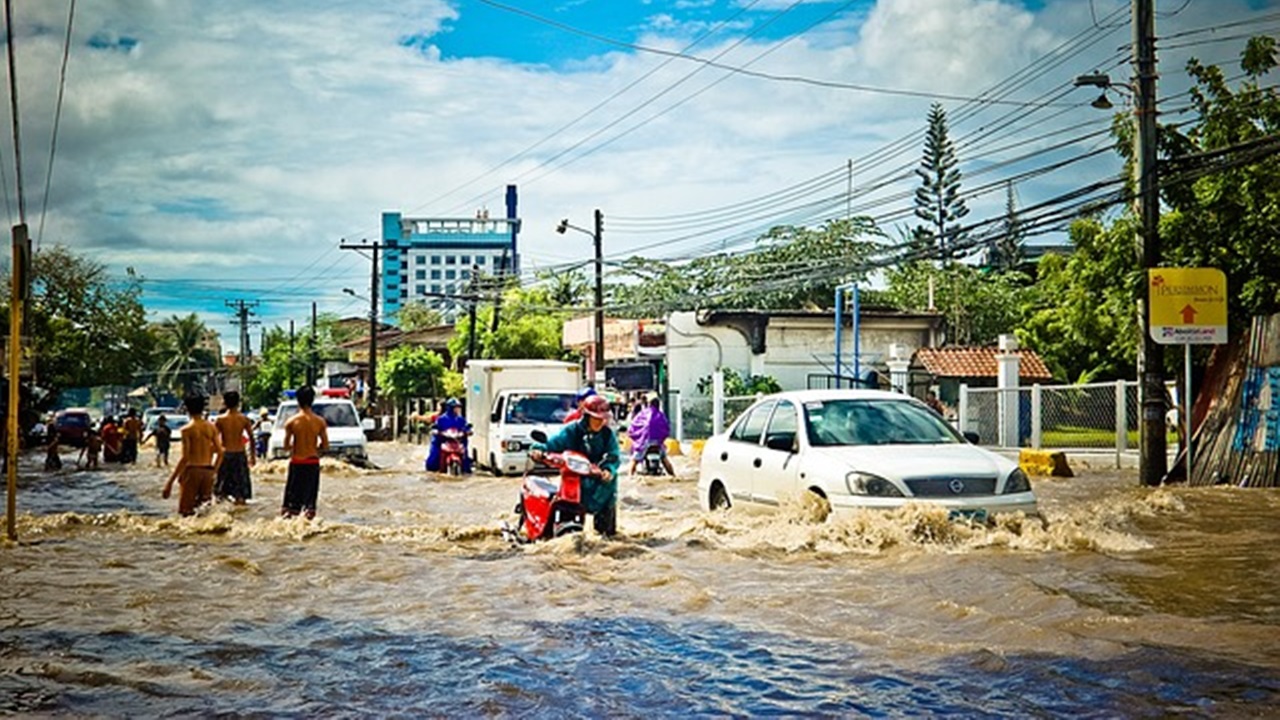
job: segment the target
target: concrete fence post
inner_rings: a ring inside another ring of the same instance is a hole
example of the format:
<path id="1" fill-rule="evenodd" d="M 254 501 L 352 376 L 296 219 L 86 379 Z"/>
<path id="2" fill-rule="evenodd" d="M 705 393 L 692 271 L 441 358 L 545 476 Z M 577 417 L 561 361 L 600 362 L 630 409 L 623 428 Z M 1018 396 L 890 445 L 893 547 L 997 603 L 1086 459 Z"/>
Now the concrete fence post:
<path id="1" fill-rule="evenodd" d="M 970 430 L 968 406 L 969 402 L 969 392 L 967 384 L 962 383 L 959 387 L 959 392 L 957 406 L 957 412 L 958 428 L 962 433 Z"/>
<path id="2" fill-rule="evenodd" d="M 1031 444 L 1033 448 L 1038 450 L 1042 448 L 1043 442 L 1043 428 L 1042 419 L 1043 415 L 1042 396 L 1042 386 L 1037 383 L 1032 385 L 1031 394 Z"/>
<path id="3" fill-rule="evenodd" d="M 1127 383 L 1122 379 L 1115 382 L 1115 433 L 1116 467 L 1121 468 L 1123 453 L 1128 449 L 1127 422 Z"/>
<path id="4" fill-rule="evenodd" d="M 717 435 L 723 432 L 724 426 L 724 406 L 725 402 L 724 387 L 724 374 L 722 369 L 718 368 L 713 372 L 713 395 L 712 400 L 713 406 L 712 410 L 713 416 L 713 435 Z"/>

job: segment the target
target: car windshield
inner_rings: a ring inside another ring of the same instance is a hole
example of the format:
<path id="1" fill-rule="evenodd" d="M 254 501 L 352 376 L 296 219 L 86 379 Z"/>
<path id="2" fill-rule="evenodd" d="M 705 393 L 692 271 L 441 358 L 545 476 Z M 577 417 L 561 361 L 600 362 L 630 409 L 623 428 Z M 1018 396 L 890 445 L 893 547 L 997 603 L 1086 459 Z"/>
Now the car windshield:
<path id="1" fill-rule="evenodd" d="M 76 427 L 87 428 L 90 424 L 90 417 L 86 414 L 72 413 L 59 416 L 56 420 L 56 424 L 61 426 L 70 427 Z"/>
<path id="2" fill-rule="evenodd" d="M 827 401 L 813 401 L 805 403 L 806 428 L 810 445 L 817 446 L 930 444 L 949 444 L 963 441 L 949 425 L 927 408 L 907 400 L 865 399 L 839 399 Z"/>
<path id="3" fill-rule="evenodd" d="M 334 403 L 328 403 L 316 402 L 313 406 L 313 411 L 324 419 L 328 427 L 360 427 L 359 419 L 352 404 L 348 402 Z M 285 405 L 281 405 L 275 423 L 279 427 L 283 427 L 284 423 L 298 411 L 297 404 L 292 403 Z"/>
<path id="4" fill-rule="evenodd" d="M 517 393 L 510 395 L 505 422 L 523 424 L 551 424 L 562 423 L 573 406 L 574 393 Z"/>

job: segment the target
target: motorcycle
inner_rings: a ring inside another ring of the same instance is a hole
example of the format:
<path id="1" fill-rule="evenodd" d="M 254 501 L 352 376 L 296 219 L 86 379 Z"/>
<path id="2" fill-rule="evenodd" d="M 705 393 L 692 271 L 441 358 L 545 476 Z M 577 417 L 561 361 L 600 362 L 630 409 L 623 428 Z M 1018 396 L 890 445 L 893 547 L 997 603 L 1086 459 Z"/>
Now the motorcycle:
<path id="1" fill-rule="evenodd" d="M 642 469 L 644 474 L 649 475 L 658 475 L 663 474 L 665 469 L 662 460 L 662 449 L 660 445 L 656 443 L 652 443 L 646 446 L 642 456 Z"/>
<path id="2" fill-rule="evenodd" d="M 600 468 L 589 461 L 585 455 L 571 450 L 560 453 L 545 453 L 540 465 L 530 464 L 523 479 L 518 503 L 515 507 L 517 525 L 514 529 L 504 520 L 502 524 L 502 533 L 509 541 L 526 543 L 557 537 L 584 530 L 586 513 L 582 501 L 582 478 L 589 475 L 600 475 Z M 538 474 L 548 469 L 558 470 L 558 479 Z M 540 442 L 545 442 L 546 434 L 535 430 L 532 437 Z"/>
<path id="3" fill-rule="evenodd" d="M 465 462 L 465 441 L 466 433 L 457 429 L 447 429 L 439 432 L 440 438 L 440 467 L 442 471 L 451 476 L 459 477 L 464 474 Z"/>

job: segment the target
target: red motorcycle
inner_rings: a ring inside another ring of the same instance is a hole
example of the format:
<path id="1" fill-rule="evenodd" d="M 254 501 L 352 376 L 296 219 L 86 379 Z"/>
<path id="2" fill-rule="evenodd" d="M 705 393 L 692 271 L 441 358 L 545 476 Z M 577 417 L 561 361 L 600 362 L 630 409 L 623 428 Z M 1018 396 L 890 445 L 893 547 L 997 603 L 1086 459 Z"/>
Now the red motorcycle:
<path id="1" fill-rule="evenodd" d="M 440 438 L 440 470 L 451 476 L 459 477 L 464 474 L 465 464 L 465 443 L 466 433 L 457 429 L 447 429 L 439 432 Z"/>
<path id="2" fill-rule="evenodd" d="M 600 468 L 589 461 L 585 455 L 572 451 L 544 454 L 540 466 L 531 464 L 523 479 L 519 501 L 515 508 L 517 527 L 513 529 L 503 521 L 503 536 L 514 542 L 531 542 L 548 539 L 584 530 L 586 513 L 582 503 L 581 484 L 584 476 L 601 474 Z M 559 479 L 538 474 L 538 470 L 559 470 Z"/>

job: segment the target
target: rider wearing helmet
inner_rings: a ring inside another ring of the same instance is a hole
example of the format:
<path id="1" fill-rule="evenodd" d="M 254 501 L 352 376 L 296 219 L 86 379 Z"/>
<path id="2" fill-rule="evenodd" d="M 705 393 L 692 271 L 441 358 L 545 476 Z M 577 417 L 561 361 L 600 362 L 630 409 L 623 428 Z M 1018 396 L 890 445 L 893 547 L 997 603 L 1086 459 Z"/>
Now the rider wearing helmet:
<path id="1" fill-rule="evenodd" d="M 580 420 L 583 416 L 582 408 L 584 403 L 588 398 L 598 396 L 593 386 L 586 386 L 577 392 L 575 396 L 573 409 L 566 415 L 563 421 L 566 425 Z"/>
<path id="2" fill-rule="evenodd" d="M 443 469 L 440 466 L 441 433 L 446 430 L 460 430 L 463 434 L 463 471 L 467 473 L 471 471 L 471 462 L 469 450 L 469 443 L 466 436 L 470 434 L 471 428 L 461 413 L 461 403 L 455 398 L 450 398 L 444 404 L 444 410 L 435 420 L 427 459 L 425 465 L 427 471 L 437 472 Z"/>
<path id="3" fill-rule="evenodd" d="M 617 475 L 621 456 L 617 438 L 609 424 L 611 413 L 608 401 L 603 396 L 593 395 L 584 400 L 581 405 L 582 417 L 578 421 L 565 424 L 559 432 L 544 443 L 533 442 L 529 457 L 538 461 L 545 452 L 577 451 L 583 454 L 602 470 L 602 477 L 590 476 L 582 478 L 582 496 L 584 509 L 592 515 L 596 532 L 609 538 L 617 532 Z"/>

